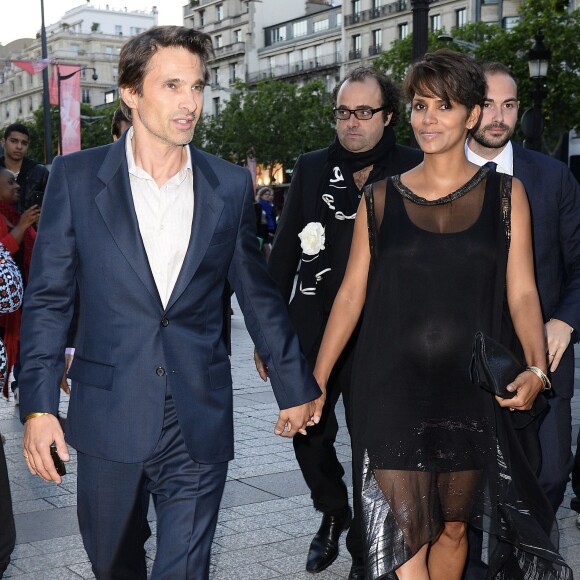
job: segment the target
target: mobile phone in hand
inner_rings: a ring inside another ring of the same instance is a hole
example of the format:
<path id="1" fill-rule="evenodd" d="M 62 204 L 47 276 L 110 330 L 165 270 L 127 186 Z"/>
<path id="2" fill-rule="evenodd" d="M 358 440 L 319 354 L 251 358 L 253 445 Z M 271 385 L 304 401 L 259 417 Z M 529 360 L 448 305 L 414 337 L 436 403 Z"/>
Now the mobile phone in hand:
<path id="1" fill-rule="evenodd" d="M 56 449 L 56 445 L 53 443 L 50 447 L 50 452 L 58 475 L 62 476 L 66 475 L 66 468 L 64 463 L 58 454 Z"/>

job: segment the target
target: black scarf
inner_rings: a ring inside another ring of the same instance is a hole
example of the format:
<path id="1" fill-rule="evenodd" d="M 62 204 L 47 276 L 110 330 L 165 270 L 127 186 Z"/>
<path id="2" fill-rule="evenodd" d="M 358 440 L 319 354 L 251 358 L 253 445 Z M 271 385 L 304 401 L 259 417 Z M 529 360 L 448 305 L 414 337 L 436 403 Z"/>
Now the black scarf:
<path id="1" fill-rule="evenodd" d="M 358 153 L 349 151 L 342 146 L 337 137 L 328 150 L 328 159 L 323 169 L 316 200 L 315 221 L 324 226 L 326 239 L 331 240 L 333 236 L 339 235 L 340 222 L 347 220 L 354 220 L 360 199 L 361 193 L 354 181 L 353 174 L 367 167 L 379 165 L 387 159 L 390 152 L 394 149 L 396 141 L 393 128 L 387 125 L 379 142 L 369 151 Z M 318 295 L 317 286 L 331 269 L 327 253 L 323 249 L 315 256 L 302 254 L 298 290 L 309 296 Z"/>

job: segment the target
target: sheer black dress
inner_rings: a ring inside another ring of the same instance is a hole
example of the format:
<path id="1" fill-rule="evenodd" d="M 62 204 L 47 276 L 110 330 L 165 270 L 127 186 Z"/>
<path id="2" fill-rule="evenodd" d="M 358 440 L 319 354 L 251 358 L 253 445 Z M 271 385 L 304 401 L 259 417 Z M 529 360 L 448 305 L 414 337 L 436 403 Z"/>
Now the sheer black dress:
<path id="1" fill-rule="evenodd" d="M 557 530 L 553 514 L 515 440 L 507 412 L 499 407 L 492 395 L 471 383 L 469 370 L 474 333 L 479 330 L 499 339 L 505 293 L 506 241 L 509 237 L 509 196 L 501 197 L 499 175 L 483 166 L 464 187 L 433 203 L 415 195 L 395 176 L 365 189 L 372 253 L 365 311 L 354 364 L 353 391 L 354 456 L 363 474 L 362 495 L 368 578 L 386 577 L 437 536 L 445 521 L 464 521 L 489 533 L 482 559 L 489 564 L 489 578 L 542 580 L 550 578 L 567 579 L 573 576 L 557 552 Z"/>

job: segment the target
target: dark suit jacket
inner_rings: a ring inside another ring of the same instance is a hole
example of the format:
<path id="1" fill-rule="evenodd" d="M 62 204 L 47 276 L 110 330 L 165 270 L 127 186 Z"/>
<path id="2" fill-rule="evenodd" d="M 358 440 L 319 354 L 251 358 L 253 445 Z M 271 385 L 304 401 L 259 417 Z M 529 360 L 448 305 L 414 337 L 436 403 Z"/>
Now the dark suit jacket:
<path id="1" fill-rule="evenodd" d="M 566 165 L 544 154 L 525 149 L 514 143 L 514 176 L 522 181 L 528 196 L 532 217 L 534 254 L 536 278 L 544 319 L 556 318 L 565 322 L 575 329 L 573 338 L 577 341 L 580 328 L 580 186 Z M 570 345 L 552 379 L 553 388 L 560 397 L 571 398 L 574 390 L 574 355 L 572 345 Z"/>
<path id="2" fill-rule="evenodd" d="M 296 162 L 290 186 L 281 215 L 268 264 L 269 271 L 280 289 L 286 303 L 290 302 L 296 271 L 299 264 L 302 252 L 298 235 L 309 222 L 317 221 L 316 210 L 318 197 L 320 193 L 322 181 L 326 176 L 324 169 L 328 159 L 328 148 L 301 155 Z M 343 276 L 346 267 L 352 234 L 352 227 L 349 239 L 340 241 L 342 247 L 338 250 L 333 267 L 334 280 L 325 280 L 326 288 L 314 297 L 295 293 L 289 308 L 292 321 L 295 327 L 305 354 L 310 359 L 315 358 L 331 306 Z M 399 145 L 396 145 L 380 164 L 376 164 L 367 182 L 377 181 L 392 175 L 403 173 L 419 164 L 424 154 L 419 150 Z M 339 240 L 327 240 L 327 245 L 338 244 Z"/>
<path id="3" fill-rule="evenodd" d="M 222 298 L 227 280 L 235 290 L 250 334 L 268 368 L 275 395 L 281 408 L 295 406 L 319 396 L 319 390 L 300 351 L 298 341 L 287 318 L 285 306 L 269 275 L 256 243 L 251 176 L 248 171 L 190 147 L 194 177 L 194 214 L 188 252 L 166 309 L 161 304 L 140 234 L 129 182 L 124 137 L 113 144 L 56 158 L 52 168 L 32 263 L 31 280 L 26 294 L 22 324 L 21 417 L 40 410 L 57 414 L 65 344 L 78 284 L 79 316 L 75 358 L 69 373 L 72 383 L 66 438 L 76 449 L 94 456 L 121 462 L 139 462 L 151 455 L 162 429 L 166 388 L 170 387 L 181 429 L 191 457 L 201 463 L 223 462 L 233 457 L 232 380 L 226 346 L 222 334 L 224 319 Z"/>

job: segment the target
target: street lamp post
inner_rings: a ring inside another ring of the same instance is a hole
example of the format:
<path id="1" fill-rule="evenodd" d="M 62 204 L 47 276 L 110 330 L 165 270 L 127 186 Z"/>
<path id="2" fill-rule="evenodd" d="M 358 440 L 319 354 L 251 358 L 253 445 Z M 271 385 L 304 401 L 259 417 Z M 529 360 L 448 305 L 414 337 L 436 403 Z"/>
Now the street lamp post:
<path id="1" fill-rule="evenodd" d="M 413 21 L 412 56 L 414 62 L 421 60 L 427 51 L 428 47 L 429 19 L 429 8 L 430 0 L 411 0 L 412 15 Z"/>
<path id="2" fill-rule="evenodd" d="M 52 162 L 52 147 L 51 124 L 50 98 L 49 93 L 48 67 L 45 67 L 42 73 L 43 83 L 43 122 L 44 134 L 45 156 L 45 163 L 49 166 Z M 44 2 L 41 0 L 41 54 L 43 60 L 48 58 L 47 42 L 44 15 Z"/>
<path id="3" fill-rule="evenodd" d="M 85 70 L 92 70 L 93 72 L 92 78 L 94 82 L 98 80 L 98 76 L 95 68 L 91 67 L 82 67 L 76 70 L 71 73 L 61 76 L 59 66 L 57 63 L 57 86 L 58 108 L 58 117 L 59 121 L 58 128 L 58 137 L 59 153 L 62 154 L 62 148 L 61 107 L 61 81 L 67 80 L 75 75 L 80 73 Z"/>
<path id="4" fill-rule="evenodd" d="M 529 75 L 533 83 L 532 95 L 533 105 L 524 112 L 521 123 L 522 131 L 525 138 L 523 147 L 541 152 L 542 147 L 544 124 L 544 120 L 542 108 L 542 103 L 547 94 L 547 90 L 544 84 L 548 72 L 550 57 L 550 52 L 543 43 L 543 35 L 540 29 L 535 36 L 535 42 L 528 54 L 528 59 Z"/>

